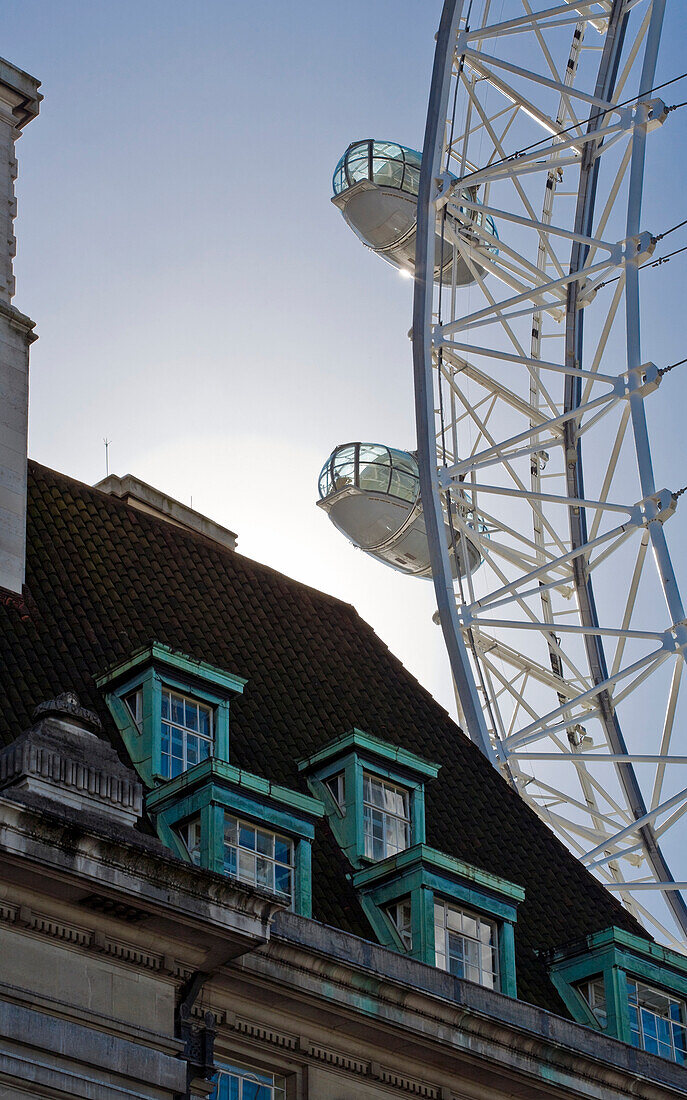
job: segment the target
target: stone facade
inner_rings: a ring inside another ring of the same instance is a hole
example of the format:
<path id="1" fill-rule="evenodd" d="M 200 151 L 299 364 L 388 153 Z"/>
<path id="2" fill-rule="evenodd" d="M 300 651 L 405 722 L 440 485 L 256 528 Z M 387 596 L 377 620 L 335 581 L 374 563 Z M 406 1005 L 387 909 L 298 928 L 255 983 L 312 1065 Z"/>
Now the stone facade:
<path id="1" fill-rule="evenodd" d="M 176 859 L 157 839 L 138 831 L 132 807 L 140 807 L 140 785 L 92 731 L 98 721 L 69 694 L 38 708 L 35 725 L 0 755 L 0 960 L 0 1098 L 60 1097 L 118 1100 L 125 1096 L 158 1100 L 210 1095 L 214 1066 L 237 1063 L 276 1073 L 285 1080 L 287 1100 L 378 1100 L 413 1096 L 436 1100 L 505 1100 L 517 1097 L 667 1100 L 685 1094 L 687 1071 L 539 1009 L 444 973 L 351 935 L 285 911 L 272 896 Z M 101 779 L 109 765 L 112 782 Z"/>
<path id="2" fill-rule="evenodd" d="M 13 264 L 16 247 L 13 224 L 16 213 L 14 182 L 18 173 L 14 147 L 23 127 L 38 113 L 41 97 L 38 92 L 39 82 L 0 58 L 0 588 L 20 596 L 24 582 L 25 560 L 26 473 L 27 460 L 29 347 L 35 338 L 33 322 L 10 304 L 15 291 Z"/>

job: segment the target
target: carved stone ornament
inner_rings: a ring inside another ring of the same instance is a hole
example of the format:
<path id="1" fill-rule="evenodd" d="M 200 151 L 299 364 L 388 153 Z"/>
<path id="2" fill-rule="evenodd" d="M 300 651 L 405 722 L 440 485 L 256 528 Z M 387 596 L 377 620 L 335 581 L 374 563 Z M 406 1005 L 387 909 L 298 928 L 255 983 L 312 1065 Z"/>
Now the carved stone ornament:
<path id="1" fill-rule="evenodd" d="M 67 692 L 37 706 L 33 715 L 34 723 L 16 741 L 0 751 L 0 788 L 29 793 L 60 805 L 61 809 L 79 810 L 111 818 L 124 825 L 134 826 L 142 813 L 142 788 L 134 772 L 122 763 L 113 747 L 100 736 L 102 725 L 97 715 L 83 706 L 74 692 Z"/>
<path id="2" fill-rule="evenodd" d="M 34 723 L 46 717 L 54 717 L 71 720 L 73 724 L 79 725 L 96 734 L 102 733 L 102 723 L 96 713 L 82 706 L 76 693 L 69 691 L 59 695 L 53 699 L 42 702 L 35 709 L 32 716 Z"/>

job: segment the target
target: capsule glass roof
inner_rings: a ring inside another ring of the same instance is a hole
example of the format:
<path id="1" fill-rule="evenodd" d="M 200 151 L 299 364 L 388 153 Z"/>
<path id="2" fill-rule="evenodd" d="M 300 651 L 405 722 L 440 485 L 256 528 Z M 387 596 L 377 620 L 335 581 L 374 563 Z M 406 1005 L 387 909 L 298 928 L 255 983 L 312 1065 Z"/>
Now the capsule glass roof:
<path id="1" fill-rule="evenodd" d="M 352 486 L 360 490 L 387 494 L 413 504 L 419 495 L 419 474 L 416 458 L 408 452 L 392 449 L 380 444 L 360 443 L 349 443 L 336 448 L 323 467 L 319 479 L 319 495 L 323 499 Z"/>
<path id="2" fill-rule="evenodd" d="M 352 143 L 338 162 L 333 177 L 333 194 L 338 195 L 363 180 L 368 180 L 377 185 L 398 189 L 414 196 L 418 194 L 421 163 L 421 153 L 395 143 L 368 139 Z M 461 207 L 461 212 L 478 225 L 483 225 L 498 241 L 498 233 L 492 216 L 485 216 L 479 211 L 469 211 Z M 468 192 L 463 190 L 462 195 L 468 198 Z M 497 250 L 491 245 L 491 252 Z"/>
<path id="3" fill-rule="evenodd" d="M 336 166 L 333 178 L 333 189 L 336 196 L 364 179 L 379 185 L 398 189 L 413 195 L 418 195 L 421 156 L 419 152 L 394 143 L 369 139 L 351 144 Z"/>

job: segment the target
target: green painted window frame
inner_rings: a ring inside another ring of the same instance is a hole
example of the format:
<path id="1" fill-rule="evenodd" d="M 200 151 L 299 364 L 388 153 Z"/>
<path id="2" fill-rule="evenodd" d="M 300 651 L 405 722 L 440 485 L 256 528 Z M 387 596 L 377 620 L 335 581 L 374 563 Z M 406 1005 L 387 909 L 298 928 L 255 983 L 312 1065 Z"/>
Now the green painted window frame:
<path id="1" fill-rule="evenodd" d="M 360 870 L 353 875 L 353 883 L 365 912 L 380 943 L 432 966 L 436 964 L 434 925 L 434 905 L 435 899 L 475 912 L 497 925 L 499 964 L 499 993 L 517 998 L 514 927 L 517 920 L 517 906 L 525 897 L 523 888 L 500 877 L 489 873 L 423 844 L 418 844 L 398 854 Z M 412 949 L 408 953 L 386 910 L 386 906 L 410 897 L 411 912 Z"/>
<path id="2" fill-rule="evenodd" d="M 363 792 L 363 775 L 367 772 L 407 790 L 409 795 L 410 817 L 410 847 L 425 843 L 426 836 L 425 809 L 425 783 L 435 778 L 441 767 L 409 751 L 354 728 L 312 756 L 299 762 L 299 771 L 305 775 L 311 792 L 326 806 L 328 821 L 336 840 L 355 870 L 374 865 L 374 861 L 365 855 Z M 344 778 L 344 807 L 339 805 L 327 785 L 327 781 L 343 771 Z"/>
<path id="3" fill-rule="evenodd" d="M 554 951 L 551 956 L 549 972 L 552 981 L 573 1018 L 578 1022 L 631 1044 L 627 980 L 630 976 L 687 1001 L 687 957 L 643 938 L 616 927 L 610 927 L 581 941 Z M 607 1010 L 607 1027 L 603 1029 L 577 986 L 580 982 L 600 976 L 604 982 Z"/>
<path id="4" fill-rule="evenodd" d="M 246 680 L 156 642 L 137 651 L 128 659 L 111 668 L 96 680 L 97 687 L 105 691 L 105 700 L 122 737 L 135 768 L 146 786 L 151 787 L 169 781 L 162 773 L 161 753 L 162 689 L 167 687 L 210 706 L 213 712 L 213 759 L 229 761 L 229 707 L 231 698 L 243 692 Z M 124 700 L 131 692 L 141 690 L 141 721 L 137 724 Z"/>
<path id="5" fill-rule="evenodd" d="M 312 913 L 312 863 L 311 854 L 316 822 L 324 816 L 325 808 L 317 799 L 274 783 L 211 757 L 176 778 L 149 792 L 146 798 L 146 809 L 154 820 L 159 838 L 182 858 L 189 860 L 188 852 L 179 834 L 180 825 L 199 817 L 201 833 L 200 866 L 215 873 L 224 874 L 224 815 L 226 811 L 265 829 L 289 836 L 294 842 L 294 911 L 309 918 Z"/>

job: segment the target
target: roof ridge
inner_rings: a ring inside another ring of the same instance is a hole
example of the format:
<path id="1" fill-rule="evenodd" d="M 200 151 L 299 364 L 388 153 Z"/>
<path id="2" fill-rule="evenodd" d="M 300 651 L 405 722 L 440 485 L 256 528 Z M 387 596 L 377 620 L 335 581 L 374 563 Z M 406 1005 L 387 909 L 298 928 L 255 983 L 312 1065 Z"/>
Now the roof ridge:
<path id="1" fill-rule="evenodd" d="M 224 546 L 201 532 L 172 524 L 162 517 L 135 508 L 123 499 L 85 482 L 40 463 L 33 459 L 28 459 L 28 465 L 30 471 L 50 474 L 75 486 L 80 490 L 95 494 L 111 503 L 116 507 L 120 506 L 136 514 L 137 518 L 141 518 L 154 526 L 164 525 L 165 531 L 172 531 L 176 535 L 196 541 L 201 541 L 203 545 L 212 547 L 220 554 L 238 555 L 246 563 L 277 578 L 342 607 L 350 609 L 363 622 L 354 605 L 331 594 L 323 591 L 284 573 L 272 566 L 252 558 L 238 550 Z"/>

